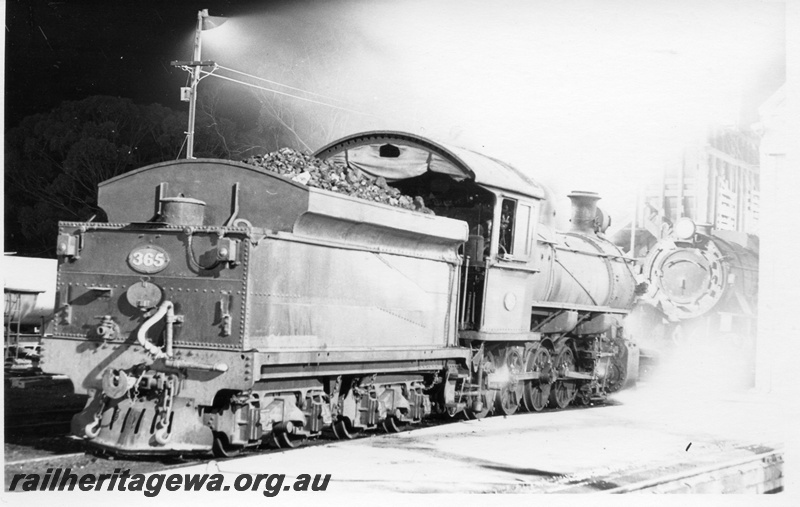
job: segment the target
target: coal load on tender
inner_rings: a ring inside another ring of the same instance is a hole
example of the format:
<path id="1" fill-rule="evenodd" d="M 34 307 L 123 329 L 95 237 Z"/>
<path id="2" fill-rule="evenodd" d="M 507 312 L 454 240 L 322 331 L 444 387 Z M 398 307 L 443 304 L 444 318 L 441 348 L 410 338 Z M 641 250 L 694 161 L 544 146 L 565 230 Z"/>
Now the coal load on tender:
<path id="1" fill-rule="evenodd" d="M 262 168 L 289 178 L 299 183 L 309 186 L 345 194 L 353 197 L 429 214 L 434 212 L 426 207 L 421 196 L 411 197 L 403 194 L 397 189 L 388 185 L 384 177 L 374 177 L 356 168 L 344 167 L 299 152 L 288 147 L 263 155 L 257 155 L 244 160 L 245 163 Z"/>

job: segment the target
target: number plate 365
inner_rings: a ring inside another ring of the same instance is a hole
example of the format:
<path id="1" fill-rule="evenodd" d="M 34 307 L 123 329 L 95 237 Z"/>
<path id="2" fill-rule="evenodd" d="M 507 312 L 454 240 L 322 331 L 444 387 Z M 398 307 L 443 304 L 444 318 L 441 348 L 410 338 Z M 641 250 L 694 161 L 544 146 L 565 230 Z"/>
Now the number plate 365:
<path id="1" fill-rule="evenodd" d="M 129 253 L 127 261 L 131 268 L 141 273 L 145 273 L 150 274 L 158 272 L 164 269 L 169 264 L 169 257 L 166 251 L 159 247 L 154 245 L 139 246 Z"/>

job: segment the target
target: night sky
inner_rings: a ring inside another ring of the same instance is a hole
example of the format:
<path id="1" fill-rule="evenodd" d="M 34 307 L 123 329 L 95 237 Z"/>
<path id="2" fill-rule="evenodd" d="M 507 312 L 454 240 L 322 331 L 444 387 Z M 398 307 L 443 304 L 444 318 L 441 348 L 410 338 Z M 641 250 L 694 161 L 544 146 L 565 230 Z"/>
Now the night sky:
<path id="1" fill-rule="evenodd" d="M 93 95 L 109 95 L 131 98 L 140 103 L 158 103 L 180 109 L 179 89 L 186 81 L 186 72 L 169 66 L 172 60 L 190 60 L 191 51 L 188 38 L 194 28 L 197 10 L 209 8 L 212 15 L 233 14 L 246 7 L 247 2 L 210 0 L 201 2 L 137 0 L 117 0 L 105 2 L 73 1 L 7 0 L 6 5 L 6 36 L 5 110 L 6 128 L 14 126 L 26 115 L 49 111 L 64 100 L 77 100 Z"/>
<path id="2" fill-rule="evenodd" d="M 757 108 L 785 82 L 785 6 L 780 2 L 724 0 L 572 0 L 560 2 L 542 0 L 489 2 L 473 0 L 175 1 L 159 0 L 67 1 L 10 0 L 6 2 L 5 126 L 8 130 L 29 114 L 50 111 L 62 102 L 100 94 L 130 98 L 141 104 L 157 103 L 185 112 L 189 107 L 178 99 L 180 87 L 186 85 L 188 73 L 170 66 L 172 60 L 189 60 L 197 11 L 206 7 L 212 15 L 230 17 L 224 27 L 204 33 L 202 58 L 330 97 L 358 114 L 302 103 L 305 120 L 333 126 L 307 144 L 313 149 L 349 133 L 378 128 L 404 130 L 479 151 L 511 163 L 566 191 L 576 180 L 624 203 L 632 185 L 641 184 L 661 171 L 665 160 L 688 142 L 702 138 L 709 125 L 738 123 L 746 127 L 758 121 Z M 266 95 L 232 84 L 222 90 L 251 120 Z M 212 81 L 201 82 L 201 97 Z"/>

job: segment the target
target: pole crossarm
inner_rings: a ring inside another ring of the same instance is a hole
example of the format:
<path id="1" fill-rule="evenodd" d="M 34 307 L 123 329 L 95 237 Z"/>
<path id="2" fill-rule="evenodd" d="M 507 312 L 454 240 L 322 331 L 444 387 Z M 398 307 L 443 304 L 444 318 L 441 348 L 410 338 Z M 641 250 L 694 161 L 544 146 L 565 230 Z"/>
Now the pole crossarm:
<path id="1" fill-rule="evenodd" d="M 213 61 L 173 61 L 169 64 L 174 67 L 198 67 L 196 66 L 205 67 L 215 67 L 216 63 Z"/>

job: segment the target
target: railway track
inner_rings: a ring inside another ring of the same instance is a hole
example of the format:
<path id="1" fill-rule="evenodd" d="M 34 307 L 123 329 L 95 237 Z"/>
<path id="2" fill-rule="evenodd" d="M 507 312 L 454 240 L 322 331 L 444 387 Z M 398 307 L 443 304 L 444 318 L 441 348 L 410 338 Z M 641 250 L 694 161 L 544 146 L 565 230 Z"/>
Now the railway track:
<path id="1" fill-rule="evenodd" d="M 68 454 L 44 456 L 42 457 L 10 461 L 5 463 L 5 467 L 16 466 L 24 466 L 42 462 L 48 462 L 48 463 L 60 460 L 72 459 L 85 456 L 86 452 L 77 452 Z"/>
<path id="2" fill-rule="evenodd" d="M 6 435 L 47 428 L 59 428 L 63 427 L 65 435 L 69 430 L 70 421 L 72 417 L 77 411 L 73 409 L 11 414 L 6 414 L 5 425 Z"/>
<path id="3" fill-rule="evenodd" d="M 49 433 L 47 438 L 60 438 L 73 442 L 78 446 L 84 447 L 83 441 L 69 436 L 69 429 L 71 418 L 76 412 L 75 410 L 52 410 L 19 414 L 10 419 L 6 417 L 6 435 L 17 435 L 24 436 L 34 430 L 45 428 L 57 428 L 61 430 L 54 433 Z M 456 419 L 442 415 L 438 417 L 431 417 L 417 424 L 404 426 L 397 431 L 388 432 L 393 433 L 438 426 L 453 423 Z M 238 452 L 230 454 L 229 458 L 260 454 L 285 449 L 266 443 L 259 447 L 243 448 Z M 297 447 L 322 445 L 326 443 L 339 441 L 332 432 L 326 431 L 322 435 L 297 442 Z M 354 433 L 346 440 L 357 440 L 387 433 L 384 429 L 377 429 Z M 571 406 L 559 412 L 566 412 L 585 409 L 597 409 L 616 405 L 612 400 L 605 403 L 593 406 Z M 86 447 L 86 452 L 77 454 L 90 454 L 97 457 L 115 459 L 112 455 Z M 206 458 L 202 457 L 187 458 L 191 461 L 203 462 Z M 147 457 L 130 457 L 131 461 L 141 459 L 145 460 L 152 459 Z M 167 460 L 172 459 L 184 460 L 183 456 L 163 458 Z M 20 459 L 18 463 L 24 463 L 26 459 Z M 546 409 L 545 413 L 554 411 Z M 214 459 L 226 459 L 218 457 Z"/>
<path id="4" fill-rule="evenodd" d="M 73 415 L 83 409 L 86 398 L 72 394 L 72 385 L 59 380 L 49 383 L 37 380 L 22 387 L 12 387 L 10 382 L 6 383 L 6 399 L 5 428 L 6 435 L 5 462 L 6 485 L 15 474 L 45 473 L 47 469 L 55 467 L 70 468 L 87 473 L 108 473 L 109 467 L 130 469 L 134 473 L 148 473 L 182 466 L 200 464 L 209 461 L 211 457 L 166 457 L 158 458 L 110 456 L 92 451 L 81 440 L 69 438 L 70 421 Z M 302 442 L 301 446 L 308 447 L 324 446 L 336 441 L 332 434 L 325 433 L 319 437 Z M 424 420 L 421 424 L 406 427 L 402 430 L 432 427 L 451 422 L 450 418 L 432 418 Z M 236 457 L 253 456 L 276 451 L 266 446 L 242 450 Z M 355 441 L 381 434 L 381 430 L 353 434 Z M 607 405 L 597 405 L 592 408 L 602 408 L 616 403 L 610 400 Z M 573 411 L 585 407 L 569 407 L 564 411 Z"/>
<path id="5" fill-rule="evenodd" d="M 525 469 L 520 469 L 522 475 L 515 480 L 521 485 L 501 483 L 491 490 L 496 492 L 565 493 L 594 493 L 665 492 L 695 493 L 746 492 L 774 493 L 782 491 L 782 475 L 783 453 L 780 449 L 726 447 L 719 444 L 721 451 L 698 459 L 686 454 L 686 460 L 677 460 L 672 463 L 639 463 L 636 467 L 626 461 L 623 466 L 603 467 L 592 473 L 566 474 L 538 479 L 530 477 Z M 71 442 L 72 449 L 63 449 L 57 454 L 41 456 L 41 442 L 31 447 L 31 455 L 6 456 L 5 476 L 7 485 L 15 474 L 44 473 L 50 467 L 70 468 L 85 473 L 109 473 L 109 469 L 120 468 L 136 473 L 160 472 L 185 468 L 193 470 L 212 461 L 205 458 L 144 458 L 128 459 L 80 452 L 83 448 L 82 442 L 67 438 L 65 430 L 58 440 Z M 365 447 L 392 447 L 382 439 L 370 442 L 371 437 L 379 437 L 383 432 L 367 432 L 356 435 L 351 444 L 341 448 L 341 453 L 351 453 Z M 562 416 L 567 419 L 582 418 L 599 409 L 617 411 L 613 407 L 620 404 L 612 401 L 584 412 L 580 407 L 571 407 L 562 411 L 549 411 L 550 416 Z M 261 454 L 273 454 L 263 457 L 273 463 L 292 462 L 291 454 L 260 449 L 242 451 L 237 457 L 255 457 Z M 323 448 L 335 442 L 329 434 L 303 443 L 304 447 L 318 447 L 327 456 L 330 452 Z M 24 417 L 64 417 L 68 412 L 63 409 L 24 413 Z M 509 427 L 495 416 L 486 420 L 494 429 L 481 438 L 493 438 L 507 430 L 498 430 L 498 424 Z M 445 419 L 430 419 L 407 429 L 431 428 L 448 423 Z M 435 445 L 422 445 L 420 453 L 433 452 Z M 408 451 L 407 444 L 395 444 L 395 448 Z M 504 469 L 488 458 L 494 470 Z M 752 456 L 742 456 L 744 450 L 752 452 Z M 459 454 L 451 458 L 459 464 Z M 512 417 L 508 424 L 514 425 Z M 222 463 L 226 459 L 215 459 Z"/>

